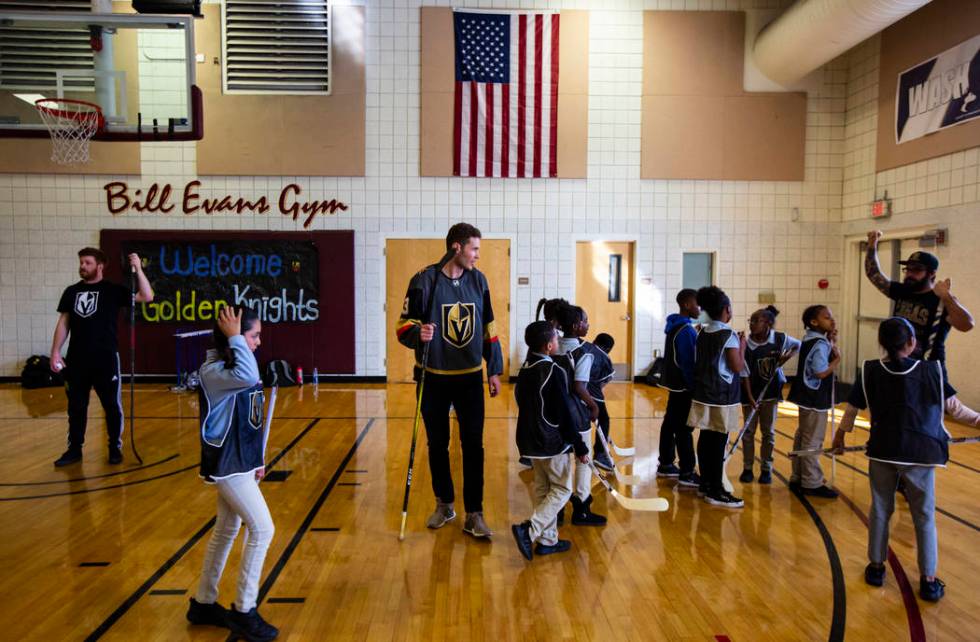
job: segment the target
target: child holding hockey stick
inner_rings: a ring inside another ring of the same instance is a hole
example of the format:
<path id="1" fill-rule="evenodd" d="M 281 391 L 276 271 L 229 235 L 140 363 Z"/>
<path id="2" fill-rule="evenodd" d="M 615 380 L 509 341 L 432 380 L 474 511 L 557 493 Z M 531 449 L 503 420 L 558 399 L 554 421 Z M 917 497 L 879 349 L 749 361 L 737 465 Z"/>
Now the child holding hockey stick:
<path id="1" fill-rule="evenodd" d="M 258 483 L 264 475 L 263 431 L 264 395 L 258 366 L 253 353 L 260 345 L 261 321 L 252 309 L 224 307 L 220 310 L 214 332 L 215 349 L 209 351 L 205 362 L 200 369 L 201 477 L 217 487 L 217 517 L 205 557 L 196 596 L 191 598 L 187 618 L 192 623 L 227 627 L 236 635 L 250 642 L 266 642 L 278 636 L 278 630 L 259 615 L 256 606 L 263 563 L 274 533 L 274 524 Z M 227 610 L 217 603 L 218 586 L 227 558 L 243 521 L 247 526 L 247 538 L 243 549 L 236 602 Z"/>
<path id="2" fill-rule="evenodd" d="M 588 316 L 581 307 L 565 303 L 558 310 L 558 324 L 563 334 L 554 359 L 566 372 L 570 381 L 570 387 L 573 395 L 584 408 L 584 422 L 579 424 L 578 429 L 584 442 L 591 448 L 591 422 L 597 419 L 599 412 L 598 405 L 589 393 L 588 386 L 591 379 L 595 348 L 580 339 L 588 333 Z M 604 526 L 607 520 L 605 516 L 590 511 L 593 499 L 591 494 L 592 478 L 591 467 L 578 464 L 575 469 L 573 494 L 571 500 L 573 510 L 572 521 L 573 525 Z M 608 464 L 608 469 L 613 469 L 612 463 L 607 454 L 603 467 Z"/>
<path id="3" fill-rule="evenodd" d="M 944 402 L 947 391 L 940 364 L 935 361 L 920 361 L 908 357 L 916 348 L 915 332 L 908 320 L 893 316 L 879 324 L 878 341 L 886 355 L 885 359 L 865 361 L 859 378 L 851 391 L 843 418 L 833 444 L 838 454 L 843 452 L 846 434 L 852 430 L 858 409 L 869 409 L 871 428 L 866 454 L 869 459 L 869 475 L 872 499 L 869 521 L 868 565 L 865 570 L 865 582 L 879 588 L 884 582 L 889 533 L 889 521 L 894 509 L 896 488 L 901 480 L 904 485 L 915 530 L 920 576 L 920 598 L 934 602 L 943 597 L 945 585 L 936 575 L 938 552 L 935 518 L 935 468 L 944 466 L 948 460 L 948 435 L 943 424 Z"/>
<path id="4" fill-rule="evenodd" d="M 833 411 L 833 392 L 835 372 L 840 363 L 841 355 L 836 345 L 836 322 L 830 309 L 824 305 L 817 304 L 807 307 L 802 316 L 805 332 L 799 353 L 799 364 L 787 399 L 798 406 L 799 422 L 794 438 L 794 450 L 820 448 L 824 441 L 828 412 Z M 827 485 L 818 457 L 793 458 L 790 487 L 807 495 L 832 499 L 837 497 L 838 493 Z"/>
<path id="5" fill-rule="evenodd" d="M 695 348 L 694 390 L 687 425 L 700 430 L 697 445 L 698 460 L 701 473 L 701 481 L 698 492 L 708 504 L 730 508 L 743 508 L 744 501 L 725 490 L 723 479 L 728 432 L 738 432 L 741 427 L 740 408 L 740 374 L 743 369 L 746 344 L 744 333 L 736 333 L 728 324 L 732 317 L 731 301 L 724 291 L 714 285 L 697 290 L 697 303 L 711 318 L 698 333 Z"/>
<path id="6" fill-rule="evenodd" d="M 571 546 L 570 541 L 558 539 L 557 516 L 572 495 L 573 471 L 569 453 L 573 448 L 580 464 L 589 464 L 588 448 L 579 431 L 584 406 L 572 396 L 566 372 L 550 357 L 558 348 L 557 332 L 548 321 L 535 321 L 526 327 L 525 338 L 529 353 L 519 373 L 515 394 L 519 410 L 516 434 L 517 445 L 522 455 L 531 461 L 535 479 L 533 489 L 535 505 L 530 519 L 512 526 L 512 532 L 522 555 L 530 561 L 534 554 L 543 555 L 567 551 Z M 538 545 L 532 550 L 534 541 Z"/>
<path id="7" fill-rule="evenodd" d="M 740 483 L 750 483 L 754 480 L 753 468 L 755 453 L 755 427 L 760 426 L 762 433 L 760 484 L 771 484 L 776 420 L 778 403 L 782 400 L 782 387 L 787 382 L 781 366 L 798 351 L 802 342 L 773 328 L 780 310 L 771 305 L 753 312 L 749 320 L 750 333 L 747 338 L 745 356 L 746 368 L 742 373 L 742 392 L 743 414 L 748 417 L 754 407 L 756 411 L 742 437 L 743 459 L 743 471 L 739 478 Z"/>

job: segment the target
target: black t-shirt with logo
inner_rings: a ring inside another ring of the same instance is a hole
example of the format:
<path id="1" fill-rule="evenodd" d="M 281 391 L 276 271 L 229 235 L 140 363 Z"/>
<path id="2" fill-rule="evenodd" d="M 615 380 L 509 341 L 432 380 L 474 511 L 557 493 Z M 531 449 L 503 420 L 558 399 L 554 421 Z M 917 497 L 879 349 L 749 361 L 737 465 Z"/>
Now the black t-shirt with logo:
<path id="1" fill-rule="evenodd" d="M 913 325 L 917 342 L 916 350 L 910 356 L 914 359 L 945 361 L 945 342 L 951 326 L 948 320 L 948 314 L 939 296 L 931 290 L 924 292 L 916 292 L 902 282 L 892 281 L 889 287 L 888 296 L 895 301 L 894 315 L 907 319 Z"/>
<path id="2" fill-rule="evenodd" d="M 114 354 L 117 350 L 117 336 L 118 314 L 121 308 L 129 307 L 131 294 L 127 287 L 104 280 L 89 285 L 83 281 L 67 287 L 62 295 L 57 309 L 58 313 L 69 313 L 70 342 L 68 352 L 68 360 Z"/>

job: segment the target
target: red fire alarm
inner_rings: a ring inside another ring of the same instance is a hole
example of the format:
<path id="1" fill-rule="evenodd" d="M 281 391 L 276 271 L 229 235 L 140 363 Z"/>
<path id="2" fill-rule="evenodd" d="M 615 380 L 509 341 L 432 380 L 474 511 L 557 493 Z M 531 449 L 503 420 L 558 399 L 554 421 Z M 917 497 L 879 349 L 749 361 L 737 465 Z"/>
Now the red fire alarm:
<path id="1" fill-rule="evenodd" d="M 818 280 L 818 287 L 821 289 L 827 289 L 829 286 L 829 280 L 825 278 Z"/>

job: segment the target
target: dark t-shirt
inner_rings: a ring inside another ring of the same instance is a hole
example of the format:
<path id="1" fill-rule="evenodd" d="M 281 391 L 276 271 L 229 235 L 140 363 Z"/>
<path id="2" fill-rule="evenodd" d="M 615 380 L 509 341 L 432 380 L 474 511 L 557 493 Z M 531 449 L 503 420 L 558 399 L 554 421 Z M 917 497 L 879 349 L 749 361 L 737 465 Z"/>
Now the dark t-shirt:
<path id="1" fill-rule="evenodd" d="M 947 312 L 940 299 L 932 290 L 925 292 L 917 293 L 903 283 L 894 281 L 889 286 L 888 296 L 895 301 L 894 315 L 905 318 L 912 324 L 915 331 L 917 346 L 911 357 L 917 359 L 945 361 L 945 341 L 951 328 Z"/>
<path id="2" fill-rule="evenodd" d="M 68 352 L 69 360 L 87 357 L 114 354 L 117 350 L 117 330 L 119 309 L 130 306 L 130 291 L 124 286 L 104 280 L 91 284 L 81 281 L 65 289 L 57 308 L 58 313 L 69 313 L 70 342 Z"/>

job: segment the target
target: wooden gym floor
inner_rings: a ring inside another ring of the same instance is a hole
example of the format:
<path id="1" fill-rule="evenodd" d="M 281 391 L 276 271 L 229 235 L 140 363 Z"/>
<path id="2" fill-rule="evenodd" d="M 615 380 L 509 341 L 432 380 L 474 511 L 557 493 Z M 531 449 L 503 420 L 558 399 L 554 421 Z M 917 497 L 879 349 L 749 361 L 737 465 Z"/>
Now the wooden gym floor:
<path id="1" fill-rule="evenodd" d="M 747 506 L 740 512 L 711 507 L 653 474 L 665 395 L 645 386 L 618 383 L 609 387 L 613 434 L 619 444 L 638 448 L 632 470 L 647 481 L 633 490 L 637 496 L 665 495 L 672 504 L 668 513 L 628 513 L 597 489 L 596 508 L 610 517 L 606 528 L 563 527 L 562 536 L 574 542 L 570 553 L 525 562 L 516 549 L 508 527 L 529 515 L 529 473 L 519 466 L 513 438 L 516 410 L 510 386 L 487 404 L 485 512 L 496 533 L 491 543 L 476 541 L 461 533 L 462 516 L 440 531 L 426 531 L 424 521 L 432 506 L 424 443 L 419 448 L 406 542 L 396 541 L 415 397 L 411 385 L 328 385 L 281 390 L 270 442 L 274 477 L 261 485 L 278 528 L 263 571 L 261 612 L 290 640 L 663 640 L 975 640 L 980 617 L 975 607 L 980 584 L 980 506 L 974 493 L 980 478 L 980 449 L 966 445 L 952 450 L 953 462 L 936 476 L 941 576 L 947 583 L 947 597 L 936 605 L 919 601 L 914 536 L 906 504 L 899 498 L 892 524 L 892 556 L 884 589 L 863 584 L 869 493 L 864 456 L 851 454 L 837 460 L 836 485 L 844 495 L 837 501 L 797 498 L 787 488 L 789 446 L 795 424 L 792 405 L 781 410 L 773 486 L 739 485 L 740 452 L 728 469 Z M 214 514 L 215 492 L 199 481 L 196 394 L 171 394 L 163 385 L 142 385 L 137 389 L 137 442 L 146 465 L 137 467 L 128 446 L 122 467 L 107 466 L 101 410 L 94 395 L 84 463 L 56 471 L 50 463 L 63 451 L 66 427 L 64 394 L 58 389 L 28 391 L 0 385 L 0 438 L 6 450 L 0 464 L 0 551 L 3 567 L 0 638 L 12 640 L 224 640 L 221 629 L 188 626 L 183 616 L 194 589 Z M 222 582 L 222 604 L 233 598 L 238 546 Z M 954 436 L 970 434 L 970 429 L 950 424 Z M 454 445 L 454 470 L 459 471 L 458 445 Z"/>

